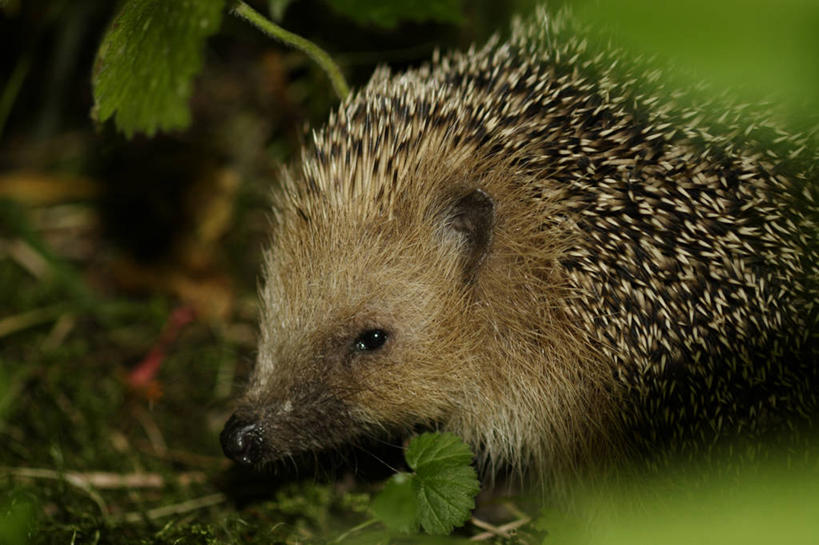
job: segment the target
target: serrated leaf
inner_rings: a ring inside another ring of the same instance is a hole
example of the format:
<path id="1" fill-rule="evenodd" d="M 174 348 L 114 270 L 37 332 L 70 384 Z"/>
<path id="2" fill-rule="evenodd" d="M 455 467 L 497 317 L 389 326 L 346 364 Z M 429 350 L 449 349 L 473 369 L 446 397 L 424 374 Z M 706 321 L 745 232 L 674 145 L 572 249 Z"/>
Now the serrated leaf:
<path id="1" fill-rule="evenodd" d="M 404 453 L 408 463 L 416 472 L 412 483 L 416 493 L 418 521 L 427 533 L 443 535 L 449 534 L 453 528 L 462 524 L 468 519 L 474 506 L 474 497 L 480 488 L 476 472 L 471 465 L 473 455 L 469 447 L 456 435 L 449 433 L 425 433 L 413 439 Z"/>
<path id="2" fill-rule="evenodd" d="M 190 121 L 189 100 L 191 95 L 193 78 L 201 69 L 205 39 L 217 31 L 220 25 L 225 0 L 127 0 L 107 31 L 97 55 L 92 80 L 95 105 L 93 115 L 100 123 L 113 116 L 118 128 L 130 137 L 137 131 L 152 135 L 158 130 L 170 130 L 188 127 Z"/>
<path id="3" fill-rule="evenodd" d="M 454 528 L 463 524 L 469 517 L 472 510 L 475 506 L 474 498 L 480 487 L 475 470 L 470 466 L 451 466 L 432 473 L 418 473 L 413 482 L 416 488 L 418 516 L 419 521 L 424 530 L 431 534 L 445 535 L 450 533 Z"/>
<path id="4" fill-rule="evenodd" d="M 372 501 L 371 508 L 375 517 L 392 530 L 406 533 L 417 532 L 419 524 L 417 514 L 416 489 L 413 485 L 414 476 L 407 473 L 397 473 L 390 478 L 382 490 Z"/>
<path id="5" fill-rule="evenodd" d="M 412 474 L 402 473 L 394 475 L 371 505 L 374 515 L 390 528 L 406 532 L 417 530 L 419 525 L 429 534 L 446 535 L 466 521 L 475 505 L 474 498 L 480 488 L 475 469 L 471 465 L 473 455 L 469 447 L 456 435 L 449 433 L 426 433 L 412 439 L 405 452 L 408 463 L 416 472 Z"/>
<path id="6" fill-rule="evenodd" d="M 417 22 L 430 20 L 440 22 L 459 23 L 462 19 L 461 4 L 460 0 L 405 0 L 400 2 L 396 1 L 372 0 L 326 0 L 337 11 L 361 24 L 372 24 L 387 28 L 392 28 L 400 21 L 413 21 Z"/>
<path id="7" fill-rule="evenodd" d="M 409 466 L 417 472 L 429 468 L 433 470 L 450 466 L 470 465 L 473 455 L 469 447 L 458 436 L 451 433 L 424 433 L 411 441 L 406 450 L 405 456 Z"/>

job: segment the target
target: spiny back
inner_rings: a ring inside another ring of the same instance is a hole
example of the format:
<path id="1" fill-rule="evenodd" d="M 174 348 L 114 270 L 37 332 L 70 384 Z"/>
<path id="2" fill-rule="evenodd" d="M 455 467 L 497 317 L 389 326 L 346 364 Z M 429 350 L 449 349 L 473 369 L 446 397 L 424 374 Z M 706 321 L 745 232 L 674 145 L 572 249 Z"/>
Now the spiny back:
<path id="1" fill-rule="evenodd" d="M 289 183 L 279 206 L 280 230 L 287 236 L 325 224 L 339 226 L 354 222 L 423 221 L 427 211 L 451 193 L 452 178 L 434 172 L 473 172 L 476 179 L 493 172 L 480 186 L 490 194 L 513 200 L 498 209 L 562 241 L 546 248 L 530 247 L 531 239 L 497 241 L 491 251 L 506 251 L 537 260 L 550 272 L 532 287 L 564 282 L 567 290 L 553 303 L 576 329 L 577 352 L 605 362 L 616 379 L 615 395 L 624 428 L 640 448 L 651 449 L 662 441 L 682 450 L 739 430 L 762 434 L 797 416 L 808 420 L 817 408 L 819 344 L 819 203 L 816 146 L 807 136 L 790 135 L 749 107 L 703 103 L 702 95 L 665 90 L 660 72 L 624 62 L 622 51 L 595 51 L 566 19 L 539 17 L 536 23 L 517 25 L 508 43 L 494 39 L 483 48 L 436 57 L 431 65 L 394 76 L 383 69 L 332 118 L 303 156 L 303 180 Z"/>

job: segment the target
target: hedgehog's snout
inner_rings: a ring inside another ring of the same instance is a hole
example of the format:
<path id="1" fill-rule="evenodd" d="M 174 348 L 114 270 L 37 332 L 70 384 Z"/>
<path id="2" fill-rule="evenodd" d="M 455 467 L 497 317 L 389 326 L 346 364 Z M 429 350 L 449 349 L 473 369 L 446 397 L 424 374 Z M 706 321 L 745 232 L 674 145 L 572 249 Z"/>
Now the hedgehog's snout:
<path id="1" fill-rule="evenodd" d="M 223 451 L 226 456 L 236 462 L 245 465 L 255 465 L 262 461 L 264 442 L 260 422 L 233 414 L 227 422 L 220 436 L 220 440 Z"/>

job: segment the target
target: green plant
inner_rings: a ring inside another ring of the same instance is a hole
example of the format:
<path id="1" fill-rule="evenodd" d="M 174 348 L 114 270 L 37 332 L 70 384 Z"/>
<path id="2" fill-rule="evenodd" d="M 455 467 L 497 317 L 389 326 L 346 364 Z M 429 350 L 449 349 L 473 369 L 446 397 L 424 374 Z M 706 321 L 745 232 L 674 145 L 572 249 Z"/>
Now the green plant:
<path id="1" fill-rule="evenodd" d="M 451 433 L 425 433 L 413 438 L 405 450 L 405 458 L 413 473 L 398 472 L 387 481 L 383 488 L 371 501 L 370 508 L 373 518 L 341 534 L 334 542 L 342 542 L 355 533 L 378 522 L 382 523 L 388 530 L 387 538 L 409 534 L 414 534 L 413 539 L 423 539 L 418 533 L 420 529 L 433 536 L 446 536 L 469 519 L 480 486 L 475 469 L 471 465 L 473 454 L 468 446 L 458 437 Z"/>
<path id="2" fill-rule="evenodd" d="M 166 2 L 162 0 L 126 0 L 111 24 L 98 51 L 92 78 L 94 101 L 92 117 L 101 123 L 112 117 L 117 128 L 129 137 L 139 131 L 151 136 L 158 132 L 187 128 L 191 122 L 188 104 L 193 88 L 193 80 L 202 68 L 204 47 L 207 39 L 219 30 L 224 10 L 248 22 L 267 35 L 304 52 L 320 66 L 328 76 L 339 98 L 343 99 L 350 91 L 340 69 L 329 54 L 307 39 L 286 30 L 241 0 L 198 0 L 194 2 Z M 458 0 L 421 0 L 407 3 L 364 0 L 327 0 L 335 10 L 361 23 L 392 27 L 400 20 L 432 20 L 456 22 L 461 18 Z M 268 6 L 274 20 L 279 19 L 290 2 L 286 0 L 271 0 Z"/>
<path id="3" fill-rule="evenodd" d="M 398 472 L 388 480 L 383 490 L 373 500 L 372 509 L 376 517 L 391 529 L 406 532 L 417 531 L 419 525 L 427 533 L 441 535 L 449 534 L 454 527 L 462 525 L 468 518 L 475 505 L 474 499 L 480 488 L 475 469 L 471 465 L 473 454 L 468 446 L 458 437 L 450 433 L 426 433 L 414 438 L 407 447 L 405 457 L 413 473 Z"/>

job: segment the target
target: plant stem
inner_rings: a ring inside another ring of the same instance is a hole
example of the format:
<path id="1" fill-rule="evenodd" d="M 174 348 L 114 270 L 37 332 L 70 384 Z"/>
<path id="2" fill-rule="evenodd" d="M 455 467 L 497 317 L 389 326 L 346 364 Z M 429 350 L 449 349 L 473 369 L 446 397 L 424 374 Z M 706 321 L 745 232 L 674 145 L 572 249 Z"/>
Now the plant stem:
<path id="1" fill-rule="evenodd" d="M 64 305 L 53 305 L 50 306 L 32 310 L 0 319 L 0 338 L 34 326 L 53 321 L 60 317 L 65 311 Z"/>
<path id="2" fill-rule="evenodd" d="M 336 93 L 342 101 L 349 94 L 349 88 L 338 66 L 332 59 L 329 54 L 315 44 L 300 36 L 286 30 L 265 17 L 243 1 L 237 0 L 230 12 L 236 16 L 245 20 L 267 35 L 304 52 L 316 62 L 323 69 L 330 79 Z"/>
<path id="3" fill-rule="evenodd" d="M 330 543 L 336 544 L 341 542 L 352 534 L 361 530 L 380 521 L 374 518 L 367 520 L 360 524 L 346 531 L 334 539 Z"/>
<path id="4" fill-rule="evenodd" d="M 104 500 L 89 483 L 73 474 L 61 472 L 49 469 L 29 468 L 16 468 L 0 467 L 0 473 L 27 478 L 35 478 L 50 479 L 64 481 L 73 486 L 83 491 L 95 502 L 103 517 L 107 518 L 109 510 Z"/>
<path id="5" fill-rule="evenodd" d="M 121 519 L 126 522 L 133 523 L 142 522 L 145 518 L 152 520 L 168 516 L 184 514 L 197 510 L 202 509 L 223 503 L 227 500 L 226 496 L 220 492 L 179 503 L 151 509 L 143 513 L 134 512 L 125 514 Z"/>
<path id="6" fill-rule="evenodd" d="M 10 113 L 12 107 L 19 93 L 26 76 L 29 70 L 31 62 L 31 54 L 27 53 L 19 59 L 14 69 L 7 82 L 0 98 L 0 136 L 1 136 L 7 119 Z"/>

